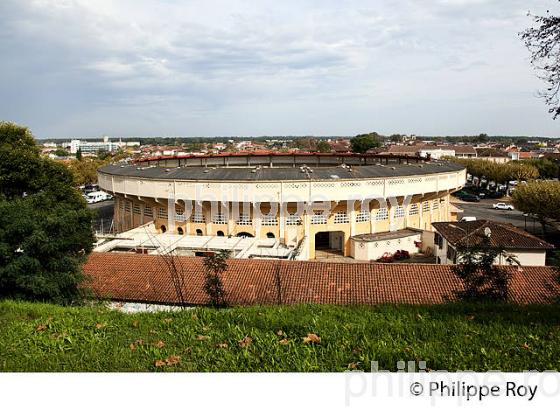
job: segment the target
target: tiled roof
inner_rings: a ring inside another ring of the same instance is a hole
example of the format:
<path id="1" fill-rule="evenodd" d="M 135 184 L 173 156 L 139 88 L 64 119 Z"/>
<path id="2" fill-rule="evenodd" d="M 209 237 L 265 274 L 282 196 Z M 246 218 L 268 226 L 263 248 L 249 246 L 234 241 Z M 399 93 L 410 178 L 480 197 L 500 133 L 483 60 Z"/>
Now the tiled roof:
<path id="1" fill-rule="evenodd" d="M 454 297 L 454 292 L 461 289 L 461 283 L 453 273 L 449 265 L 338 263 L 234 259 L 228 260 L 228 270 L 222 275 L 229 305 L 318 303 L 323 304 L 373 304 L 390 303 L 423 304 L 444 303 Z M 84 266 L 84 271 L 91 279 L 90 286 L 96 296 L 115 300 L 172 304 L 180 302 L 172 281 L 171 269 L 163 256 L 116 253 L 101 253 L 93 252 Z M 548 303 L 558 291 L 558 286 L 554 284 L 554 271 L 548 267 L 524 267 L 522 272 L 508 266 L 513 276 L 511 290 L 512 301 L 519 303 Z M 174 257 L 183 278 L 183 300 L 190 305 L 207 304 L 208 300 L 203 290 L 204 273 L 203 258 L 191 257 Z"/>
<path id="2" fill-rule="evenodd" d="M 481 243 L 484 237 L 484 232 L 485 228 L 489 228 L 491 232 L 490 241 L 492 246 L 508 249 L 541 249 L 543 250 L 555 248 L 552 245 L 537 237 L 530 234 L 525 231 L 510 224 L 499 223 L 494 221 L 476 220 L 477 221 L 459 222 L 435 222 L 432 224 L 436 231 L 446 239 L 453 245 L 473 245 Z"/>

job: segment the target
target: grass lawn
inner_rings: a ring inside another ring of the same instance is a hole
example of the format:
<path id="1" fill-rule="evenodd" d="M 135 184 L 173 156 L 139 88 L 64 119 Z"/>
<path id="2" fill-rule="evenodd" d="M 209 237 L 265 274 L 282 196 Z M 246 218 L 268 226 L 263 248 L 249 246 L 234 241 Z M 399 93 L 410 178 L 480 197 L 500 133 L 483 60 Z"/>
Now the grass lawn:
<path id="1" fill-rule="evenodd" d="M 199 308 L 178 312 L 126 314 L 99 307 L 61 307 L 47 304 L 0 301 L 0 371 L 305 371 L 341 372 L 350 369 L 369 370 L 371 361 L 378 361 L 381 369 L 395 370 L 397 360 L 425 360 L 428 368 L 436 370 L 495 370 L 510 371 L 560 369 L 560 306 L 465 305 L 460 303 L 435 306 L 398 306 L 352 307 L 313 305 L 233 308 L 219 310 Z"/>

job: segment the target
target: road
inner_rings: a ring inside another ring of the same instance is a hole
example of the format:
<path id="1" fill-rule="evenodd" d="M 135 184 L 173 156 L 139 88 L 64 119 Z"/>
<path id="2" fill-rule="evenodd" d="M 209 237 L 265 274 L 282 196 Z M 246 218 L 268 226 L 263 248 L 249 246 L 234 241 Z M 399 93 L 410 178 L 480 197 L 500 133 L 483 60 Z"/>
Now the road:
<path id="1" fill-rule="evenodd" d="M 456 207 L 464 210 L 462 217 L 469 216 L 473 216 L 477 218 L 477 220 L 490 220 L 502 223 L 510 223 L 531 233 L 538 234 L 542 234 L 542 229 L 539 222 L 530 217 L 524 217 L 522 212 L 515 210 L 511 211 L 507 210 L 496 210 L 492 208 L 493 203 L 504 202 L 499 200 L 484 199 L 479 202 L 464 202 L 454 198 L 452 202 Z"/>

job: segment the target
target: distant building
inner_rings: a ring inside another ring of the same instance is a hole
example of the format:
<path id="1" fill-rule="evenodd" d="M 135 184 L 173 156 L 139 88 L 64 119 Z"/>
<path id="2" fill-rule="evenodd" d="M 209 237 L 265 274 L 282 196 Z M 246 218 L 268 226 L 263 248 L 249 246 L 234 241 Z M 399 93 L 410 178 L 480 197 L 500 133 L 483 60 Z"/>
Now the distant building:
<path id="1" fill-rule="evenodd" d="M 414 145 L 393 145 L 389 146 L 386 152 L 390 154 L 401 155 L 405 155 L 427 157 L 429 156 L 434 159 L 439 159 L 446 156 L 464 158 L 475 158 L 477 155 L 475 148 L 469 145 L 441 145 L 419 144 Z"/>
<path id="2" fill-rule="evenodd" d="M 491 221 L 478 220 L 466 222 L 436 222 L 432 223 L 435 233 L 434 242 L 436 261 L 441 264 L 456 264 L 460 258 L 457 251 L 458 247 L 473 246 L 481 243 L 485 236 L 485 231 L 490 233 L 491 246 L 502 248 L 509 254 L 516 258 L 522 266 L 545 266 L 546 252 L 554 246 L 510 224 L 499 223 Z M 494 264 L 503 265 L 508 264 L 501 256 Z"/>
<path id="3" fill-rule="evenodd" d="M 104 137 L 102 141 L 95 141 L 93 142 L 76 139 L 71 140 L 70 143 L 66 144 L 70 149 L 70 154 L 76 154 L 79 150 L 83 153 L 89 153 L 94 154 L 100 151 L 114 152 L 121 148 L 134 147 L 140 146 L 140 142 L 138 141 L 121 142 L 123 141 L 115 142 L 111 142 L 108 137 Z"/>

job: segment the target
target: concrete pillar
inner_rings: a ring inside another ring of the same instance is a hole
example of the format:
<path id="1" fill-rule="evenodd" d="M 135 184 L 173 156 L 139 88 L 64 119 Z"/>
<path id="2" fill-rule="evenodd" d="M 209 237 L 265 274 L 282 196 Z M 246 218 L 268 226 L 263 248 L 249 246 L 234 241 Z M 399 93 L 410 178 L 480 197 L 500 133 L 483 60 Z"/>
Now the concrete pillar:
<path id="1" fill-rule="evenodd" d="M 349 213 L 350 227 L 350 237 L 354 236 L 356 231 L 356 212 L 354 206 L 353 206 Z"/>
<path id="2" fill-rule="evenodd" d="M 285 238 L 285 232 L 286 222 L 285 220 L 287 212 L 287 203 L 280 202 L 278 207 L 279 217 L 279 237 L 280 243 L 286 243 Z"/>
<path id="3" fill-rule="evenodd" d="M 255 236 L 256 238 L 260 238 L 261 230 L 261 214 L 260 209 L 256 208 L 254 203 L 252 204 L 253 210 L 252 208 L 253 220 L 253 227 L 255 231 Z"/>

